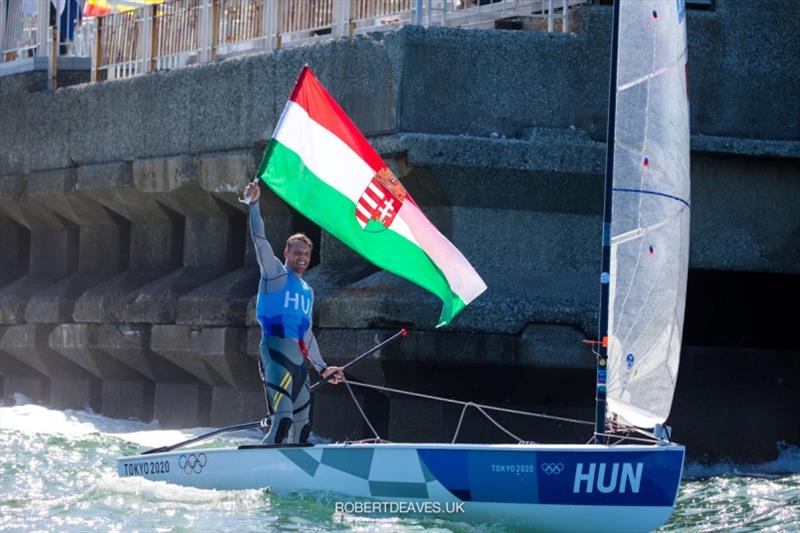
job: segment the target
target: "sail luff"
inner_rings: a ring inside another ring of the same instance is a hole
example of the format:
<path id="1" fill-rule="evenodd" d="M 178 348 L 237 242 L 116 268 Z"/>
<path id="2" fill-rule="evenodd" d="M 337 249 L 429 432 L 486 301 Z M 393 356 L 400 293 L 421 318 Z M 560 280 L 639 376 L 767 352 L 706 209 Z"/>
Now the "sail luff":
<path id="1" fill-rule="evenodd" d="M 607 153 L 605 175 L 601 270 L 601 299 L 599 319 L 599 337 L 598 355 L 596 365 L 596 386 L 595 441 L 606 443 L 606 422 L 607 368 L 608 355 L 607 346 L 609 315 L 610 280 L 611 236 L 613 182 L 614 138 L 616 111 L 617 63 L 619 35 L 620 1 L 613 4 L 612 33 L 610 59 L 609 98 L 607 128 Z"/>

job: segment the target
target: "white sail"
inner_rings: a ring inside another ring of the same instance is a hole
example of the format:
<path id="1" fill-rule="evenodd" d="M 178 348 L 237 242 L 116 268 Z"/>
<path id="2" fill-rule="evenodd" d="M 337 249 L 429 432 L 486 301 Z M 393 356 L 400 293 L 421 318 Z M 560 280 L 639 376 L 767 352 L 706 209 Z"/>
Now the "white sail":
<path id="1" fill-rule="evenodd" d="M 686 75 L 687 57 L 684 0 L 616 0 L 621 2 L 614 143 L 608 353 L 608 414 L 634 426 L 649 428 L 665 421 L 670 412 L 678 371 L 684 314 L 689 245 L 690 195 L 688 89 Z"/>

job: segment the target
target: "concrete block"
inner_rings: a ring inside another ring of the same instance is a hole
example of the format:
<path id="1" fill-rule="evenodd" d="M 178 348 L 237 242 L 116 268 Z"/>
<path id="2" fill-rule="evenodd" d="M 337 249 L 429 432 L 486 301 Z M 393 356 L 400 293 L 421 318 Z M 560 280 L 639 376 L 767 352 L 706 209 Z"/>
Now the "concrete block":
<path id="1" fill-rule="evenodd" d="M 0 288 L 14 280 L 22 276 L 26 272 L 29 261 L 30 234 L 28 230 L 8 217 L 4 216 L 0 212 L 0 248 L 6 253 L 0 254 Z"/>
<path id="2" fill-rule="evenodd" d="M 156 382 L 154 418 L 160 423 L 161 428 L 179 428 L 205 426 L 209 426 L 211 401 L 211 391 L 209 386 L 196 383 L 170 383 Z"/>
<path id="3" fill-rule="evenodd" d="M 23 194 L 25 190 L 25 177 L 21 174 L 0 175 L 0 198 L 12 200 L 20 198 Z"/>
<path id="4" fill-rule="evenodd" d="M 93 324 L 60 324 L 51 331 L 48 342 L 48 347 L 69 359 L 92 374 L 105 380 L 113 380 L 125 382 L 145 380 L 144 376 L 99 349 L 98 339 L 100 327 Z"/>
<path id="5" fill-rule="evenodd" d="M 102 391 L 102 415 L 112 418 L 127 419 L 136 419 L 147 422 L 152 421 L 154 413 L 155 385 L 152 381 L 146 380 L 132 381 L 104 380 Z"/>
<path id="6" fill-rule="evenodd" d="M 561 368 L 576 368 L 593 369 L 596 365 L 596 360 L 590 345 L 581 342 L 587 338 L 583 332 L 571 326 L 548 324 L 530 324 L 525 327 L 520 338 L 519 347 L 519 363 L 538 367 Z"/>
<path id="7" fill-rule="evenodd" d="M 443 430 L 446 426 L 445 409 L 444 404 L 428 400 L 412 398 L 393 398 L 390 404 L 389 427 L 389 440 L 401 442 L 435 442 L 443 440 Z"/>
<path id="8" fill-rule="evenodd" d="M 176 320 L 178 298 L 193 289 L 219 277 L 223 271 L 217 267 L 186 267 L 169 273 L 134 290 L 125 297 L 124 302 L 117 314 L 123 322 L 156 323 L 172 322 Z"/>
<path id="9" fill-rule="evenodd" d="M 245 339 L 245 332 L 243 328 L 201 328 L 179 325 L 153 325 L 151 346 L 153 350 L 206 383 L 218 386 L 236 386 L 240 388 L 258 389 L 258 373 L 251 358 L 244 353 Z"/>
<path id="10" fill-rule="evenodd" d="M 683 346 L 670 422 L 674 429 L 674 438 L 685 444 L 693 457 L 700 459 L 711 457 L 721 457 L 734 462 L 757 463 L 774 459 L 777 452 L 775 444 L 800 442 L 800 354 L 797 350 L 751 349 L 725 346 Z M 708 431 L 709 415 L 714 419 L 715 429 L 712 433 Z"/>
<path id="11" fill-rule="evenodd" d="M 691 160 L 693 176 L 699 176 L 692 183 L 693 209 L 691 227 L 690 268 L 800 274 L 800 242 L 797 238 L 800 227 L 800 211 L 796 208 L 800 200 L 800 183 L 796 178 L 798 174 L 798 161 L 778 159 L 736 159 L 712 155 L 695 155 Z M 758 175 L 758 187 L 754 188 L 751 181 Z M 727 209 L 716 209 L 716 205 L 725 205 Z"/>
<path id="12" fill-rule="evenodd" d="M 397 330 L 371 329 L 360 330 L 350 329 L 320 328 L 315 333 L 322 356 L 329 365 L 343 366 L 374 347 L 397 332 Z M 384 359 L 399 350 L 406 354 L 409 347 L 406 341 L 409 337 L 401 337 L 389 344 L 367 356 L 346 370 L 346 374 L 349 378 L 380 385 L 385 384 L 385 377 L 381 364 Z"/>
<path id="13" fill-rule="evenodd" d="M 13 404 L 15 394 L 21 394 L 38 404 L 48 405 L 50 401 L 50 379 L 40 372 L 16 358 L 0 350 L 0 377 L 3 383 L 2 399 Z M 4 327 L 0 327 L 0 336 L 2 336 Z"/>
<path id="14" fill-rule="evenodd" d="M 179 156 L 139 159 L 133 161 L 132 169 L 133 181 L 136 188 L 143 192 L 170 192 L 196 179 L 197 173 L 193 158 L 187 155 Z"/>
<path id="15" fill-rule="evenodd" d="M 225 193 L 238 196 L 247 182 L 252 180 L 262 157 L 263 149 L 247 149 L 216 153 L 207 153 L 196 156 L 197 180 L 200 186 L 205 190 L 212 193 Z"/>
<path id="16" fill-rule="evenodd" d="M 111 356 L 152 381 L 171 383 L 197 383 L 191 375 L 169 361 L 161 357 L 151 349 L 151 332 L 149 326 L 128 324 L 104 324 L 97 327 L 97 349 Z"/>
<path id="17" fill-rule="evenodd" d="M 342 384 L 334 386 L 325 386 L 313 392 L 312 411 L 312 432 L 321 438 L 335 441 L 356 440 L 375 437 L 371 431 L 356 407 L 351 397 Z M 380 437 L 386 439 L 389 432 L 387 428 L 388 419 L 388 405 L 384 405 L 382 410 L 375 405 L 368 406 L 362 389 L 353 388 L 360 406 L 364 409 Z"/>
<path id="18" fill-rule="evenodd" d="M 260 355 L 260 343 L 262 339 L 262 331 L 260 326 L 253 327 L 248 327 L 246 337 L 246 352 L 255 362 Z"/>
<path id="19" fill-rule="evenodd" d="M 90 288 L 111 277 L 110 273 L 95 273 L 79 272 L 68 276 L 31 296 L 25 309 L 25 321 L 32 323 L 60 323 L 72 320 L 76 301 L 82 295 Z"/>
<path id="20" fill-rule="evenodd" d="M 263 390 L 241 390 L 230 387 L 212 387 L 212 399 L 210 421 L 211 427 L 220 427 L 240 423 L 259 420 L 267 415 L 267 410 Z"/>
<path id="21" fill-rule="evenodd" d="M 480 273 L 489 288 L 456 317 L 451 326 L 454 330 L 503 334 L 518 334 L 527 322 L 563 322 L 579 324 L 587 331 L 595 326 L 599 293 L 592 273 L 552 273 L 524 271 L 506 266 L 499 266 Z M 441 311 L 441 305 L 435 297 L 407 281 L 385 272 L 379 272 L 331 294 L 318 304 L 319 319 L 317 323 L 320 327 L 341 328 L 366 328 L 407 327 L 412 330 L 434 330 Z"/>
<path id="22" fill-rule="evenodd" d="M 203 326 L 213 325 L 218 326 L 228 325 L 235 326 L 241 326 L 251 323 L 252 314 L 248 310 L 248 305 L 257 292 L 259 275 L 257 267 L 244 267 L 224 275 L 181 296 L 177 303 L 177 312 L 176 323 Z"/>
<path id="23" fill-rule="evenodd" d="M 71 379 L 51 378 L 51 394 L 50 407 L 57 409 L 76 409 L 83 410 L 88 408 L 96 412 L 102 412 L 102 386 L 100 381 L 95 379 Z"/>
<path id="24" fill-rule="evenodd" d="M 117 190 L 121 193 L 124 189 L 132 187 L 134 183 L 133 178 L 133 166 L 131 161 L 118 161 L 109 163 L 83 164 L 77 168 L 77 173 L 76 190 L 82 191 L 113 190 Z"/>
<path id="25" fill-rule="evenodd" d="M 0 324 L 16 324 L 25 322 L 25 311 L 28 303 L 34 294 L 53 284 L 58 278 L 57 276 L 40 274 L 20 278 L 0 288 Z"/>
<path id="26" fill-rule="evenodd" d="M 0 331 L 0 350 L 14 357 L 26 365 L 52 379 L 70 379 L 78 381 L 97 381 L 90 372 L 54 351 L 49 346 L 49 338 L 54 328 L 49 326 L 26 324 L 9 326 Z"/>
<path id="27" fill-rule="evenodd" d="M 50 380 L 44 377 L 29 377 L 3 376 L 3 399 L 6 405 L 14 405 L 14 400 L 17 394 L 24 396 L 34 403 L 42 405 L 51 405 Z"/>
<path id="28" fill-rule="evenodd" d="M 115 276 L 86 290 L 76 299 L 73 314 L 74 320 L 80 322 L 102 323 L 107 322 L 116 323 L 123 322 L 122 316 L 126 307 L 133 301 L 138 294 L 137 290 L 166 273 L 160 270 L 131 271 L 129 270 Z"/>
<path id="29" fill-rule="evenodd" d="M 26 192 L 29 197 L 40 198 L 55 195 L 60 195 L 75 190 L 77 182 L 77 174 L 75 168 L 62 168 L 50 170 L 33 172 L 26 176 Z"/>

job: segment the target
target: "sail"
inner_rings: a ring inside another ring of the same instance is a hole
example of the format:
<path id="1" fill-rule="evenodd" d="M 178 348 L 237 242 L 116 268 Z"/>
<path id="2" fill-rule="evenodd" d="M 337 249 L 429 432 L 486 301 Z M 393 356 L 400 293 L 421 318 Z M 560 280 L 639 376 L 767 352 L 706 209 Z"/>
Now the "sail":
<path id="1" fill-rule="evenodd" d="M 614 141 L 608 343 L 608 411 L 624 423 L 645 428 L 664 422 L 670 412 L 678 371 L 683 325 L 688 264 L 690 205 L 689 124 L 685 8 L 683 0 L 616 0 L 620 2 L 619 43 L 617 59 L 616 108 Z"/>

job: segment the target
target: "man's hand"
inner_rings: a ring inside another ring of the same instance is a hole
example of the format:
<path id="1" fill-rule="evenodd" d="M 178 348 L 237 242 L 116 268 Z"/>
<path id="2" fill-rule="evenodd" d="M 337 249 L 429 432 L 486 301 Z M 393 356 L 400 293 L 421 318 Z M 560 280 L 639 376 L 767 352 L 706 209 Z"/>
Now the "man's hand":
<path id="1" fill-rule="evenodd" d="M 327 379 L 332 376 L 334 376 L 328 381 L 333 384 L 338 384 L 344 380 L 343 368 L 341 367 L 328 366 L 322 373 L 322 378 Z"/>
<path id="2" fill-rule="evenodd" d="M 260 189 L 257 177 L 256 179 L 246 185 L 243 193 L 243 197 L 251 204 L 257 202 L 260 197 Z"/>

